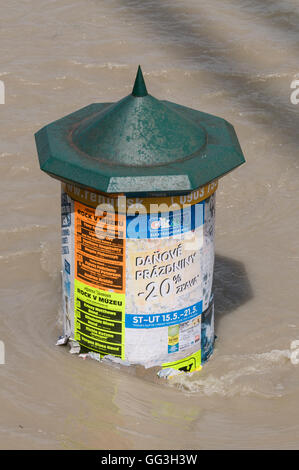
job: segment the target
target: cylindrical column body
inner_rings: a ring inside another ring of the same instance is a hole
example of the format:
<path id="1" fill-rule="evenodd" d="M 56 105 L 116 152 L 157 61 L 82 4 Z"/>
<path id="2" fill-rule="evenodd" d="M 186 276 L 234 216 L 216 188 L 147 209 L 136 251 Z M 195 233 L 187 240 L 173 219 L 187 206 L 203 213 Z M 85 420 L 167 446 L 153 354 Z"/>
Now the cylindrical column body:
<path id="1" fill-rule="evenodd" d="M 214 342 L 214 313 L 212 287 L 214 262 L 215 196 L 217 181 L 186 194 L 174 196 L 150 196 L 126 197 L 122 195 L 109 195 L 71 184 L 62 184 L 62 255 L 64 334 L 78 342 L 83 351 L 94 351 L 102 356 L 111 355 L 134 364 L 141 364 L 146 367 L 166 366 L 188 371 L 196 370 L 212 353 Z"/>

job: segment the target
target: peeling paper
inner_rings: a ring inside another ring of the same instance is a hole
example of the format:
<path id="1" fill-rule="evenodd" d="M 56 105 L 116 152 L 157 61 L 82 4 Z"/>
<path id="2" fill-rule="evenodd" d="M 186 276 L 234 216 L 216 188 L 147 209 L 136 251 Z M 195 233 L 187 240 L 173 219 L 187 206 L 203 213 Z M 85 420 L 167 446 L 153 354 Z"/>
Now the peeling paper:
<path id="1" fill-rule="evenodd" d="M 70 349 L 69 353 L 72 354 L 79 354 L 81 349 L 81 347 L 79 343 L 75 341 L 71 340 L 69 340 L 70 348 Z"/>
<path id="2" fill-rule="evenodd" d="M 59 336 L 57 340 L 55 345 L 57 346 L 66 345 L 68 343 L 69 339 L 70 338 L 66 335 L 63 335 Z"/>

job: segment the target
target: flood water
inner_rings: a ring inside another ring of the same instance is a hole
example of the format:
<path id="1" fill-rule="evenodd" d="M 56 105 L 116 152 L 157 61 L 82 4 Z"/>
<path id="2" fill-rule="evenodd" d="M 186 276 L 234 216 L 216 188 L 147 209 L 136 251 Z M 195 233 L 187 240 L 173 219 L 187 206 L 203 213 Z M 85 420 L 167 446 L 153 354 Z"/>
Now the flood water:
<path id="1" fill-rule="evenodd" d="M 291 82 L 298 79 L 299 0 L 209 0 L 46 0 L 0 0 L 0 79 L 5 83 L 6 103 L 0 105 L 0 170 L 1 174 L 0 283 L 1 292 L 0 339 L 5 345 L 5 364 L 0 366 L 0 449 L 196 449 L 299 448 L 299 368 L 290 343 L 299 339 L 299 300 L 298 277 L 299 249 L 299 189 L 298 120 L 299 106 L 290 102 Z M 33 135 L 42 126 L 92 102 L 117 100 L 130 93 L 138 64 L 142 66 L 149 94 L 226 118 L 236 129 L 247 163 L 221 180 L 217 191 L 216 232 L 215 303 L 217 341 L 214 355 L 200 372 L 167 383 L 149 369 L 122 370 L 69 354 L 68 348 L 56 347 L 54 342 L 61 333 L 60 238 L 60 183 L 40 171 Z"/>

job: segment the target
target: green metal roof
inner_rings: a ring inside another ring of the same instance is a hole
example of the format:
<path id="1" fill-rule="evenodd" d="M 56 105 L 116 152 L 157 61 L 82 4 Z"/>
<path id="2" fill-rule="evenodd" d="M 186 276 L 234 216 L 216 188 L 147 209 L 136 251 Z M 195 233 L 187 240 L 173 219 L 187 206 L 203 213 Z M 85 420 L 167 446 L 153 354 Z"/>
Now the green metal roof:
<path id="1" fill-rule="evenodd" d="M 36 142 L 41 169 L 54 177 L 64 181 L 69 181 L 107 193 L 131 193 L 162 192 L 173 193 L 192 190 L 220 177 L 245 161 L 233 127 L 224 119 L 169 102 L 159 100 L 148 94 L 140 67 L 139 66 L 132 94 L 115 103 L 94 103 L 46 126 L 36 133 Z"/>

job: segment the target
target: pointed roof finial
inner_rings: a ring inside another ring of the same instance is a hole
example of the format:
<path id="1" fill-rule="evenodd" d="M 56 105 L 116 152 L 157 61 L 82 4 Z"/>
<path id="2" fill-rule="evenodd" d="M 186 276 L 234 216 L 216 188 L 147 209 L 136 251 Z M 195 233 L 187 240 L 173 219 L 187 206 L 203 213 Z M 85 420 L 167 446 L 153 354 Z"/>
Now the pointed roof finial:
<path id="1" fill-rule="evenodd" d="M 142 71 L 140 66 L 139 64 L 134 86 L 132 91 L 132 95 L 136 97 L 142 97 L 147 95 L 148 94 L 147 91 L 143 76 Z"/>

